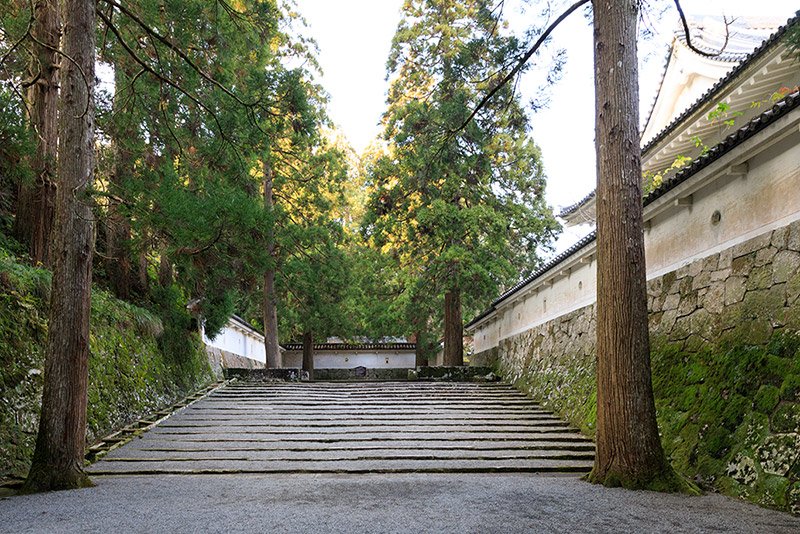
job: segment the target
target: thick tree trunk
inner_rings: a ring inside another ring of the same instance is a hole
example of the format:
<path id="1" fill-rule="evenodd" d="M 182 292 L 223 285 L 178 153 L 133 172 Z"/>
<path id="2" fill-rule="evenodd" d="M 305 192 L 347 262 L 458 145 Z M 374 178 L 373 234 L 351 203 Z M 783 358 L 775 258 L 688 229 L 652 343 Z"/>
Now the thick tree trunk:
<path id="1" fill-rule="evenodd" d="M 264 272 L 263 301 L 264 331 L 266 358 L 266 367 L 271 368 L 282 368 L 282 358 L 279 345 L 278 332 L 278 324 L 275 285 L 275 268 L 273 262 Z M 273 173 L 270 164 L 265 161 L 263 165 L 264 179 L 264 205 L 265 209 L 272 211 L 274 207 L 273 184 Z M 274 261 L 275 244 L 274 231 L 270 230 L 267 234 L 267 251 L 271 261 Z"/>
<path id="2" fill-rule="evenodd" d="M 111 200 L 108 209 L 108 227 L 106 233 L 106 247 L 108 258 L 107 263 L 109 284 L 112 291 L 119 299 L 129 300 L 132 292 L 133 267 L 131 259 L 130 242 L 131 230 L 129 221 L 119 213 L 117 201 Z"/>
<path id="3" fill-rule="evenodd" d="M 659 438 L 651 383 L 642 209 L 641 170 L 638 124 L 637 30 L 638 0 L 595 1 L 594 8 L 596 107 L 596 145 L 598 168 L 597 203 L 597 411 L 596 458 L 594 468 L 589 477 L 591 481 L 613 486 L 662 488 L 661 481 L 671 477 L 672 472 L 665 458 Z"/>
<path id="4" fill-rule="evenodd" d="M 265 272 L 264 279 L 264 330 L 267 368 L 279 368 L 283 366 L 282 361 L 282 357 L 278 340 L 278 327 L 277 308 L 275 300 L 275 269 L 269 269 Z"/>
<path id="5" fill-rule="evenodd" d="M 31 162 L 35 177 L 34 183 L 24 183 L 19 185 L 14 232 L 17 238 L 28 246 L 29 253 L 34 263 L 50 264 L 49 252 L 55 208 L 55 184 L 58 135 L 58 73 L 60 60 L 58 53 L 61 31 L 60 13 L 57 0 L 36 0 L 34 7 L 36 16 L 31 32 L 36 41 L 31 44 L 36 55 L 31 60 L 30 77 L 37 80 L 30 88 L 28 94 L 30 113 L 30 124 L 36 139 L 36 150 Z"/>
<path id="6" fill-rule="evenodd" d="M 314 376 L 314 357 L 313 334 L 310 330 L 303 334 L 303 353 L 302 362 L 303 370 L 309 372 L 309 379 L 313 380 Z"/>
<path id="7" fill-rule="evenodd" d="M 443 366 L 460 366 L 464 365 L 463 356 L 463 327 L 460 294 L 460 290 L 451 290 L 446 292 L 445 296 L 444 319 L 444 349 Z"/>
<path id="8" fill-rule="evenodd" d="M 91 0 L 65 0 L 65 16 L 64 53 L 74 61 L 63 61 L 61 80 L 61 103 L 59 129 L 58 187 L 52 252 L 53 272 L 48 335 L 45 356 L 44 385 L 41 415 L 32 465 L 25 486 L 27 492 L 82 487 L 92 485 L 82 468 L 85 450 L 91 283 L 93 240 L 92 216 L 86 196 L 94 171 L 94 107 L 93 103 L 95 40 L 95 2 Z"/>

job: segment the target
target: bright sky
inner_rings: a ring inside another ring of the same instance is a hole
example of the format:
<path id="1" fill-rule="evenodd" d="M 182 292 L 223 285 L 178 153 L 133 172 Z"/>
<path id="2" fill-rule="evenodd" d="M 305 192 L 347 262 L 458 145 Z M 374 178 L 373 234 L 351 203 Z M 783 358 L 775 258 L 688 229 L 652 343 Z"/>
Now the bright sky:
<path id="1" fill-rule="evenodd" d="M 299 9 L 309 23 L 308 33 L 316 39 L 320 48 L 319 59 L 324 73 L 321 82 L 330 94 L 330 116 L 359 153 L 379 134 L 378 122 L 385 107 L 386 90 L 385 67 L 392 38 L 400 18 L 401 0 L 297 0 Z M 595 187 L 595 177 L 591 27 L 578 11 L 553 32 L 553 46 L 567 49 L 567 60 L 561 80 L 550 89 L 549 105 L 533 116 L 533 138 L 541 147 L 548 180 L 547 201 L 557 209 L 578 201 Z M 799 7 L 796 0 L 682 0 L 682 6 L 687 15 L 714 14 L 791 17 Z M 653 101 L 663 66 L 667 46 L 676 23 L 674 11 L 668 11 L 663 20 L 652 22 L 660 34 L 642 46 L 651 52 L 641 78 L 640 97 L 646 109 Z M 521 81 L 520 90 L 526 101 L 532 99 L 540 86 L 534 74 Z M 525 14 L 509 10 L 506 11 L 523 30 L 526 17 L 533 17 L 537 11 L 530 9 Z M 652 0 L 653 5 L 672 5 L 669 0 Z"/>

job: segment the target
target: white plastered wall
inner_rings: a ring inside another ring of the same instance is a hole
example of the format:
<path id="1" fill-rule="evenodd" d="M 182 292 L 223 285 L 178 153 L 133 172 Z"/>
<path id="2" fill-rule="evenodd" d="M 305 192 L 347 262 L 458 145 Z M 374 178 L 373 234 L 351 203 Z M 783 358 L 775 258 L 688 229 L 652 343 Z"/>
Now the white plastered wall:
<path id="1" fill-rule="evenodd" d="M 233 321 L 229 321 L 223 328 L 217 336 L 210 340 L 206 335 L 204 329 L 201 330 L 203 342 L 208 346 L 216 348 L 247 358 L 255 360 L 262 363 L 266 363 L 264 340 L 263 336 L 253 331 L 249 331 L 241 327 Z"/>
<path id="2" fill-rule="evenodd" d="M 645 243 L 648 279 L 653 279 L 698 259 L 732 247 L 768 231 L 784 226 L 800 218 L 800 110 L 796 110 L 742 144 L 645 208 Z M 495 310 L 472 328 L 476 353 L 498 346 L 501 341 L 548 321 L 595 302 L 596 268 L 594 257 L 594 244 L 590 243 L 521 290 L 496 306 Z M 711 222 L 715 212 L 719 212 L 719 222 Z"/>
<path id="3" fill-rule="evenodd" d="M 415 367 L 415 352 L 390 351 L 383 352 L 375 351 L 327 351 L 319 350 L 314 352 L 314 369 L 350 369 L 361 366 L 370 369 L 411 368 Z M 302 368 L 302 353 L 297 351 L 288 351 L 283 354 L 283 366 L 290 368 Z"/>

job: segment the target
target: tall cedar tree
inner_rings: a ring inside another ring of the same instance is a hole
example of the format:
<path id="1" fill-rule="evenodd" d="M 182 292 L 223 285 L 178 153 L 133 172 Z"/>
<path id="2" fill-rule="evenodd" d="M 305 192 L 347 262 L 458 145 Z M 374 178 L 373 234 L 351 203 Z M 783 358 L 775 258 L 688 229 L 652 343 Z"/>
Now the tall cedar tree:
<path id="1" fill-rule="evenodd" d="M 341 149 L 323 142 L 297 170 L 304 179 L 298 177 L 283 184 L 281 191 L 283 202 L 292 212 L 286 214 L 280 244 L 279 269 L 277 273 L 276 290 L 282 304 L 281 329 L 290 340 L 302 336 L 304 347 L 303 368 L 313 374 L 313 345 L 315 337 L 322 340 L 331 335 L 347 335 L 355 328 L 347 308 L 352 282 L 352 263 L 346 253 L 345 234 L 340 214 L 344 201 L 342 193 L 347 174 L 347 162 Z"/>
<path id="2" fill-rule="evenodd" d="M 268 288 L 274 264 L 276 211 L 269 203 L 268 176 L 279 180 L 282 169 L 306 158 L 304 150 L 321 122 L 321 100 L 302 69 L 289 70 L 282 65 L 297 56 L 314 65 L 305 42 L 286 33 L 294 15 L 272 2 L 242 2 L 228 9 L 197 0 L 166 4 L 147 0 L 101 13 L 108 34 L 106 58 L 114 63 L 119 82 L 107 127 L 116 148 L 108 170 L 106 254 L 112 259 L 108 271 L 115 277 L 124 265 L 141 263 L 128 256 L 160 257 L 160 280 L 178 284 L 186 296 L 198 299 L 197 310 L 204 316 L 207 334 L 213 336 L 245 295 L 258 291 L 262 284 Z M 277 337 L 269 334 L 270 347 L 277 349 Z M 104 5 L 116 7 L 116 0 L 101 0 Z M 141 42 L 148 44 L 142 50 L 131 45 Z M 140 154 L 136 159 L 124 158 L 125 154 Z"/>
<path id="3" fill-rule="evenodd" d="M 66 0 L 63 53 L 72 60 L 62 62 L 60 83 L 61 97 L 59 128 L 58 183 L 56 202 L 53 248 L 53 272 L 48 333 L 45 355 L 44 386 L 40 421 L 31 468 L 24 487 L 24 491 L 41 491 L 83 487 L 92 485 L 83 470 L 86 424 L 92 260 L 94 243 L 93 223 L 87 192 L 94 173 L 94 110 L 93 95 L 95 72 L 95 2 L 91 0 Z"/>
<path id="4" fill-rule="evenodd" d="M 537 252 L 559 228 L 543 198 L 545 184 L 538 147 L 528 139 L 528 117 L 510 87 L 503 88 L 466 128 L 453 135 L 486 91 L 497 68 L 519 54 L 519 42 L 501 34 L 502 22 L 497 19 L 494 2 L 483 0 L 406 0 L 388 63 L 388 77 L 392 80 L 384 122 L 384 136 L 388 143 L 387 153 L 370 168 L 373 192 L 365 227 L 376 245 L 397 255 L 407 273 L 407 292 L 425 294 L 444 304 L 445 365 L 463 365 L 462 305 L 475 312 L 480 303 L 537 267 L 539 263 Z M 425 322 L 425 318 L 412 317 L 411 324 Z"/>
<path id="5" fill-rule="evenodd" d="M 596 114 L 596 147 L 598 171 L 597 194 L 597 447 L 595 464 L 588 480 L 611 486 L 668 490 L 681 489 L 686 485 L 674 472 L 665 457 L 659 437 L 651 379 L 642 210 L 642 182 L 638 111 L 637 34 L 638 0 L 604 1 L 594 2 Z"/>
<path id="6" fill-rule="evenodd" d="M 37 0 L 34 5 L 34 18 L 31 30 L 32 49 L 28 77 L 28 106 L 30 118 L 30 127 L 37 142 L 31 166 L 34 173 L 33 184 L 26 180 L 21 181 L 18 190 L 14 231 L 17 238 L 28 247 L 28 251 L 34 263 L 50 264 L 49 250 L 54 214 L 58 127 L 57 115 L 58 101 L 58 79 L 60 59 L 58 55 L 61 33 L 60 11 L 57 0 Z"/>

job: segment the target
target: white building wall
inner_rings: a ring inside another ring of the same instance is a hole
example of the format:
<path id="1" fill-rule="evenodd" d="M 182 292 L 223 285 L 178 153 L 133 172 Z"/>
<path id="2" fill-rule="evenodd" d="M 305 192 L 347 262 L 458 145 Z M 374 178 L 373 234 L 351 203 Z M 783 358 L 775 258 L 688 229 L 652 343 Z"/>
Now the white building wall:
<path id="1" fill-rule="evenodd" d="M 800 219 L 800 111 L 796 110 L 785 120 L 773 125 L 727 154 L 645 209 L 645 243 L 648 280 L 655 278 L 700 258 L 725 250 L 772 229 L 778 228 Z M 594 259 L 594 244 L 590 244 L 497 306 L 497 310 L 474 327 L 474 351 L 478 353 L 498 346 L 500 341 L 596 301 L 596 263 Z M 746 175 L 733 175 L 731 171 L 740 172 L 742 162 L 747 164 Z M 719 223 L 712 223 L 712 217 L 718 210 L 720 217 Z M 680 198 L 684 205 L 675 205 Z"/>
<path id="2" fill-rule="evenodd" d="M 747 160 L 748 172 L 742 176 L 722 175 L 707 186 L 691 194 L 691 204 L 684 207 L 673 207 L 650 220 L 650 229 L 645 233 L 648 277 L 652 278 L 673 270 L 694 260 L 736 245 L 769 230 L 784 226 L 797 219 L 800 212 L 800 134 L 795 130 L 794 134 Z M 720 221 L 712 224 L 712 216 L 719 211 Z M 716 165 L 717 169 L 711 167 L 706 174 L 716 171 L 725 165 Z M 695 179 L 704 179 L 702 172 Z"/>
<path id="3" fill-rule="evenodd" d="M 266 363 L 264 340 L 263 336 L 254 331 L 249 330 L 244 328 L 231 319 L 214 338 L 210 339 L 205 335 L 205 331 L 201 328 L 202 339 L 206 345 L 218 349 L 263 363 Z"/>
<path id="4" fill-rule="evenodd" d="M 319 350 L 314 353 L 314 369 L 350 369 L 361 366 L 370 369 L 395 368 L 415 368 L 415 352 L 389 352 L 367 351 L 356 351 L 344 352 Z M 284 367 L 293 368 L 302 368 L 302 352 L 288 351 L 283 354 L 283 361 Z"/>

